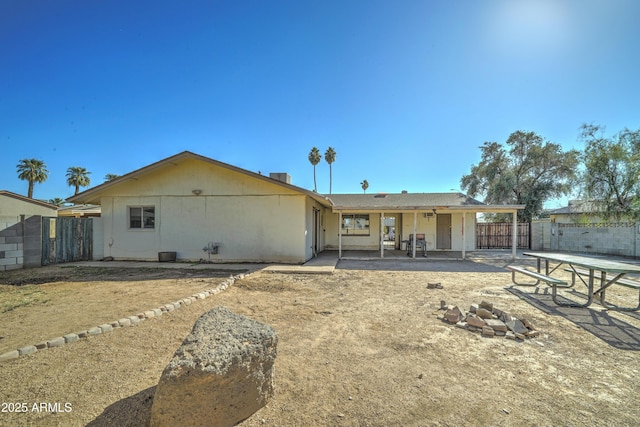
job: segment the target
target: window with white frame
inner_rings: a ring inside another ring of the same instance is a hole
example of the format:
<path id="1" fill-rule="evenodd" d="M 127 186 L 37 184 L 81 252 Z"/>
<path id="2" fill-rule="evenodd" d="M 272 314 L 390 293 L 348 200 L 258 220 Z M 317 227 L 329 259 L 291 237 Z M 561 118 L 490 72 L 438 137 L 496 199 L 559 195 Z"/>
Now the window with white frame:
<path id="1" fill-rule="evenodd" d="M 155 206 L 129 206 L 129 229 L 155 229 Z"/>
<path id="2" fill-rule="evenodd" d="M 369 220 L 369 214 L 342 214 L 342 223 L 341 227 L 342 235 L 347 236 L 366 236 L 370 235 Z"/>

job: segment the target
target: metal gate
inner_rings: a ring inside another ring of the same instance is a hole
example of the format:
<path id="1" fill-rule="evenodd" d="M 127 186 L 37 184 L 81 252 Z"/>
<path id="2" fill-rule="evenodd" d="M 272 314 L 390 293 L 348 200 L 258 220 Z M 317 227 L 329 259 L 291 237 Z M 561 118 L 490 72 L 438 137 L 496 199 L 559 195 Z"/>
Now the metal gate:
<path id="1" fill-rule="evenodd" d="M 513 223 L 476 223 L 476 245 L 477 249 L 508 249 L 512 247 L 512 237 Z M 517 223 L 517 249 L 530 249 L 530 223 Z"/>
<path id="2" fill-rule="evenodd" d="M 61 263 L 84 260 L 91 260 L 93 253 L 92 246 L 93 230 L 91 218 L 42 217 L 42 265 Z"/>

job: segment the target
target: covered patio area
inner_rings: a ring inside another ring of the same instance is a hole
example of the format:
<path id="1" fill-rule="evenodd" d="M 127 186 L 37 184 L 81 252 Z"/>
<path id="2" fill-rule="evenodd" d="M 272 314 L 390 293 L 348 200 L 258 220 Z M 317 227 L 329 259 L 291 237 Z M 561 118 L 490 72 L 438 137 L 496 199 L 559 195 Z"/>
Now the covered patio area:
<path id="1" fill-rule="evenodd" d="M 327 241 L 326 249 L 337 249 L 339 259 L 358 258 L 422 259 L 426 251 L 426 258 L 435 257 L 439 259 L 465 259 L 468 252 L 476 250 L 475 227 L 478 213 L 508 213 L 513 219 L 513 237 L 511 257 L 516 258 L 517 238 L 517 211 L 525 207 L 521 205 L 487 205 L 461 193 L 424 193 L 412 194 L 404 192 L 400 194 L 350 195 L 332 195 L 332 213 L 336 214 L 337 242 Z"/>

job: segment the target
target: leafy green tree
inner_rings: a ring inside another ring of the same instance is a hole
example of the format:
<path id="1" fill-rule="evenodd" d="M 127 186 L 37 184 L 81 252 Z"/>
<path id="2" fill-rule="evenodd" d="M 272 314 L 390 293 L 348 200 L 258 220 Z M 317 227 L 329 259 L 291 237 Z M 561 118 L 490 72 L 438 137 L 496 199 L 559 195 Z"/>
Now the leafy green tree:
<path id="1" fill-rule="evenodd" d="M 361 186 L 363 190 L 364 193 L 366 193 L 367 188 L 368 190 L 369 185 L 368 181 L 366 179 L 361 182 Z"/>
<path id="2" fill-rule="evenodd" d="M 320 152 L 318 148 L 314 146 L 311 150 L 308 156 L 308 159 L 313 166 L 314 176 L 314 191 L 317 192 L 316 173 L 316 168 L 317 164 L 319 164 L 322 158 Z"/>
<path id="3" fill-rule="evenodd" d="M 117 174 L 113 174 L 109 173 L 105 175 L 104 180 L 108 182 L 109 181 L 111 181 L 119 177 L 119 175 Z"/>
<path id="4" fill-rule="evenodd" d="M 55 199 L 51 199 L 47 202 L 49 203 L 59 207 L 63 206 L 65 202 L 65 200 L 61 198 L 53 198 Z"/>
<path id="5" fill-rule="evenodd" d="M 49 172 L 46 167 L 46 165 L 43 161 L 36 159 L 24 159 L 19 161 L 17 166 L 18 178 L 22 180 L 26 180 L 29 184 L 28 189 L 28 198 L 33 198 L 33 194 L 34 184 L 46 181 Z"/>
<path id="6" fill-rule="evenodd" d="M 640 130 L 632 131 L 626 128 L 610 138 L 604 137 L 604 128 L 597 125 L 585 124 L 581 128 L 581 138 L 585 144 L 583 155 L 584 170 L 581 177 L 583 195 L 587 198 L 596 209 L 600 211 L 605 219 L 612 219 L 618 221 L 625 217 L 632 219 L 640 219 Z"/>
<path id="7" fill-rule="evenodd" d="M 528 222 L 542 212 L 544 202 L 570 193 L 579 159 L 579 152 L 575 150 L 563 151 L 561 145 L 546 141 L 540 136 L 533 132 L 516 131 L 510 135 L 504 146 L 496 142 L 485 142 L 481 147 L 481 161 L 472 167 L 470 173 L 461 178 L 461 187 L 472 197 L 482 197 L 487 204 L 524 204 L 526 209 L 518 212 L 518 221 Z"/>
<path id="8" fill-rule="evenodd" d="M 81 167 L 69 167 L 66 172 L 67 182 L 69 186 L 75 187 L 75 191 L 74 195 L 77 195 L 79 191 L 79 187 L 85 187 L 90 185 L 90 181 L 89 174 L 92 172 L 88 172 L 85 168 Z"/>
<path id="9" fill-rule="evenodd" d="M 325 156 L 325 161 L 329 164 L 330 170 L 330 190 L 329 194 L 333 193 L 332 192 L 332 164 L 335 160 L 336 158 L 336 154 L 335 150 L 331 147 L 328 147 L 328 148 L 325 153 L 324 158 Z"/>

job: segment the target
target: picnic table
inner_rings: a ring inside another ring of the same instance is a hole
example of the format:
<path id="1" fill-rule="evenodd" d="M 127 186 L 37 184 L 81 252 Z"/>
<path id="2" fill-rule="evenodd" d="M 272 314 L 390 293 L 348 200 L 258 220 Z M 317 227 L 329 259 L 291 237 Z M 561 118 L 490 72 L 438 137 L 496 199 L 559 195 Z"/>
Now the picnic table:
<path id="1" fill-rule="evenodd" d="M 520 266 L 506 266 L 512 273 L 512 280 L 514 284 L 521 286 L 537 286 L 542 280 L 552 287 L 552 298 L 555 303 L 562 306 L 579 307 L 588 307 L 593 301 L 595 295 L 599 295 L 600 301 L 604 307 L 615 310 L 628 311 L 635 311 L 640 310 L 640 283 L 626 278 L 626 274 L 640 274 L 640 266 L 628 263 L 599 258 L 563 253 L 539 252 L 525 252 L 524 255 L 536 258 L 537 271 L 532 271 Z M 606 289 L 615 284 L 631 287 L 639 291 L 639 301 L 637 307 L 620 307 L 607 303 L 605 299 Z M 557 300 L 557 288 L 570 288 L 574 286 L 577 276 L 587 288 L 587 300 L 584 304 L 563 302 Z M 573 279 L 571 283 L 551 275 L 562 265 L 566 265 L 565 270 L 571 272 Z M 537 279 L 535 283 L 517 283 L 515 277 L 516 272 Z M 599 286 L 596 290 L 596 276 L 599 276 Z M 550 262 L 557 263 L 554 267 L 550 269 Z M 544 260 L 544 273 L 540 270 Z"/>

